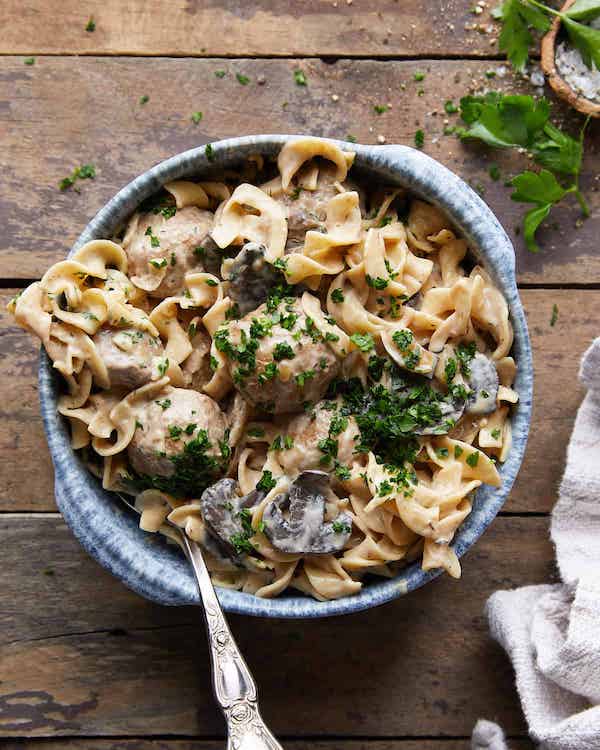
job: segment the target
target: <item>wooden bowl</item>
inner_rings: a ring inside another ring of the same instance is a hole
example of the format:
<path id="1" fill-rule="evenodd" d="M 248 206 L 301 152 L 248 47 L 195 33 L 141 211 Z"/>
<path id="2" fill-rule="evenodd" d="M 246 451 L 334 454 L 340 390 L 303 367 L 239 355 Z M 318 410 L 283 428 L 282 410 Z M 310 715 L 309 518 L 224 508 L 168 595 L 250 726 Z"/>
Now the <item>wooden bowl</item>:
<path id="1" fill-rule="evenodd" d="M 548 80 L 550 86 L 559 97 L 564 100 L 573 108 L 586 115 L 590 115 L 594 117 L 600 117 L 600 105 L 582 96 L 574 91 L 561 76 L 555 65 L 556 42 L 561 26 L 561 19 L 557 16 L 553 22 L 551 28 L 543 38 L 541 44 L 541 67 Z M 567 0 L 562 7 L 563 11 L 569 8 L 576 0 Z"/>

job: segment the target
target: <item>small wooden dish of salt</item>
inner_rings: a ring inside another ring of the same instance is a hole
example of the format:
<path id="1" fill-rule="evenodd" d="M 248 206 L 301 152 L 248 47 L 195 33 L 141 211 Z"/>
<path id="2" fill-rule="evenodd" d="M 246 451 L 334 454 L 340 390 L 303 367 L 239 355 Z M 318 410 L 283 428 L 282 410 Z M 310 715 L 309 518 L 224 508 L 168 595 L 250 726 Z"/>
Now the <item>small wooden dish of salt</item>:
<path id="1" fill-rule="evenodd" d="M 568 45 L 568 39 L 563 39 L 561 19 L 556 16 L 549 31 L 543 38 L 541 44 L 541 67 L 548 79 L 548 83 L 558 96 L 568 102 L 569 105 L 583 114 L 600 117 L 600 72 L 594 68 L 590 69 L 585 64 L 577 51 Z M 576 0 L 567 0 L 561 10 L 566 11 Z"/>

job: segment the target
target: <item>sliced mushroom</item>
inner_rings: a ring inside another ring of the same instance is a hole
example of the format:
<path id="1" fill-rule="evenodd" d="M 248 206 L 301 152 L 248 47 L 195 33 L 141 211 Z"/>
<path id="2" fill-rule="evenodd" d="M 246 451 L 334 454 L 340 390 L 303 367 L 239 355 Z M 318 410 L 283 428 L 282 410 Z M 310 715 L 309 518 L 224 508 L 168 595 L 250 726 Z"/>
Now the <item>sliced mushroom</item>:
<path id="1" fill-rule="evenodd" d="M 255 242 L 247 242 L 238 254 L 227 267 L 227 274 L 229 282 L 229 297 L 237 304 L 242 315 L 254 310 L 261 304 L 266 301 L 270 289 L 281 280 L 281 274 L 265 260 L 266 247 Z"/>
<path id="2" fill-rule="evenodd" d="M 201 508 L 202 516 L 207 528 L 227 552 L 230 557 L 237 555 L 236 547 L 232 540 L 246 538 L 246 532 L 242 519 L 242 511 L 253 507 L 265 496 L 259 491 L 255 490 L 244 496 L 240 496 L 238 481 L 226 478 L 220 480 L 206 489 L 201 496 Z"/>
<path id="3" fill-rule="evenodd" d="M 288 493 L 277 495 L 263 513 L 265 533 L 275 548 L 288 554 L 329 554 L 341 551 L 350 537 L 352 526 L 352 521 L 349 515 L 342 512 L 332 522 L 324 523 L 325 495 L 329 481 L 329 474 L 319 471 L 304 471 L 291 484 Z"/>
<path id="4" fill-rule="evenodd" d="M 471 390 L 466 406 L 466 412 L 470 414 L 482 415 L 492 413 L 497 407 L 497 397 L 499 385 L 498 375 L 494 361 L 478 351 L 469 364 L 470 375 L 467 380 L 468 385 Z"/>

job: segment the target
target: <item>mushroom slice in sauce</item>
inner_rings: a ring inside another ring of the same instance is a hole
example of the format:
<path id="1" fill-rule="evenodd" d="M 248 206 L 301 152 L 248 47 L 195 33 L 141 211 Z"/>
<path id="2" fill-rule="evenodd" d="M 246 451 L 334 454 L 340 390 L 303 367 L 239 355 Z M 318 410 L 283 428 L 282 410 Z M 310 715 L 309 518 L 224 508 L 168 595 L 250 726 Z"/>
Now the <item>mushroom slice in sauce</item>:
<path id="1" fill-rule="evenodd" d="M 206 489 L 201 496 L 201 510 L 204 521 L 209 531 L 221 543 L 231 556 L 236 556 L 236 550 L 232 540 L 246 536 L 246 532 L 242 520 L 244 510 L 252 508 L 265 496 L 259 491 L 255 490 L 244 496 L 239 496 L 239 486 L 236 480 L 226 478 L 220 480 Z"/>
<path id="2" fill-rule="evenodd" d="M 332 522 L 324 523 L 325 495 L 329 481 L 329 474 L 319 471 L 304 471 L 291 484 L 288 493 L 276 496 L 263 514 L 266 535 L 276 549 L 289 554 L 328 554 L 341 551 L 350 537 L 352 526 L 351 516 L 342 512 Z"/>
<path id="3" fill-rule="evenodd" d="M 466 410 L 468 414 L 489 414 L 497 409 L 497 397 L 499 385 L 498 375 L 494 361 L 478 351 L 468 365 L 470 372 L 467 382 L 471 392 L 467 401 Z"/>
<path id="4" fill-rule="evenodd" d="M 255 309 L 266 300 L 270 289 L 281 280 L 281 274 L 265 260 L 266 247 L 255 242 L 247 242 L 238 254 L 227 267 L 227 274 L 229 282 L 228 296 L 238 305 L 241 314 L 243 315 Z"/>

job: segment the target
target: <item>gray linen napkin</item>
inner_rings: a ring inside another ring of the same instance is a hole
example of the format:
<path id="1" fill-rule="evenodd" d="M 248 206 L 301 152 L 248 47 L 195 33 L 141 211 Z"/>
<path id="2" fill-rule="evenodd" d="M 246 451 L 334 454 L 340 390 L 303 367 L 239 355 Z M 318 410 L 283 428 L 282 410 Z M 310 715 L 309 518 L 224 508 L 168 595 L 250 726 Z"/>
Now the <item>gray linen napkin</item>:
<path id="1" fill-rule="evenodd" d="M 552 514 L 551 533 L 562 583 L 527 587 L 494 593 L 487 602 L 486 611 L 492 635 L 508 653 L 515 671 L 517 687 L 531 736 L 545 750 L 598 750 L 600 746 L 600 338 L 597 338 L 584 356 L 579 376 L 588 390 L 577 416 L 567 455 L 567 462 L 558 500 Z M 495 724 L 479 721 L 473 733 L 472 747 L 505 750 L 506 746 L 502 732 Z"/>

